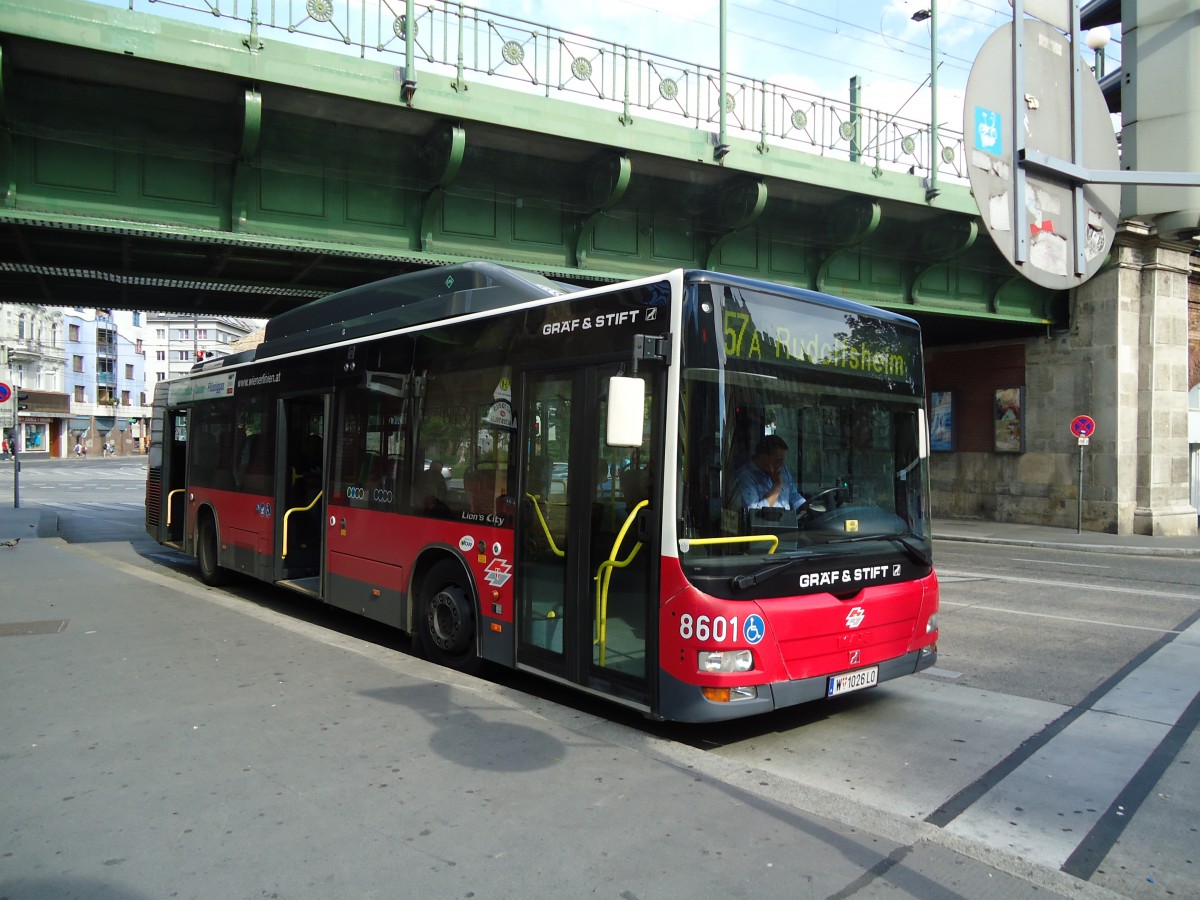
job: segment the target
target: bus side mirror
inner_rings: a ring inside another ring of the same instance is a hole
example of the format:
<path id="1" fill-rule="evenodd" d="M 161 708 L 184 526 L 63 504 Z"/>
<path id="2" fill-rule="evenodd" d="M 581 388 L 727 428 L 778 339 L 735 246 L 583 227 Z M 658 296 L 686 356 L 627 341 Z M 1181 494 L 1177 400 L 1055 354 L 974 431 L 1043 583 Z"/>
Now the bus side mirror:
<path id="1" fill-rule="evenodd" d="M 642 378 L 614 376 L 608 382 L 607 430 L 607 446 L 633 448 L 642 446 L 644 424 L 645 382 Z"/>

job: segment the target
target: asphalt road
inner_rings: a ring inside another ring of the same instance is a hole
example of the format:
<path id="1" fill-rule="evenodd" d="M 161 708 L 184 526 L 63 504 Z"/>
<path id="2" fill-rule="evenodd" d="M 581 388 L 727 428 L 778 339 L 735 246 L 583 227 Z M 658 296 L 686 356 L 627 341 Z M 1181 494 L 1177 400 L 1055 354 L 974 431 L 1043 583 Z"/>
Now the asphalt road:
<path id="1" fill-rule="evenodd" d="M 579 715 L 604 717 L 635 741 L 648 737 L 704 751 L 715 766 L 757 773 L 768 790 L 820 815 L 887 833 L 898 820 L 935 825 L 946 844 L 982 845 L 1126 896 L 1200 897 L 1196 870 L 1197 824 L 1200 820 L 1200 740 L 1196 735 L 1197 692 L 1200 687 L 1200 561 L 943 541 L 934 550 L 943 588 L 939 666 L 921 675 L 833 702 L 703 729 L 648 723 L 618 708 L 569 693 L 521 673 L 493 672 L 492 682 Z M 141 494 L 144 460 L 25 467 L 21 490 L 23 506 L 55 511 L 61 538 L 115 561 L 192 578 L 191 562 L 145 537 Z M 407 639 L 385 628 L 303 602 L 266 586 L 240 582 L 222 595 L 405 655 Z M 0 502 L 11 501 L 8 469 L 0 469 Z"/>

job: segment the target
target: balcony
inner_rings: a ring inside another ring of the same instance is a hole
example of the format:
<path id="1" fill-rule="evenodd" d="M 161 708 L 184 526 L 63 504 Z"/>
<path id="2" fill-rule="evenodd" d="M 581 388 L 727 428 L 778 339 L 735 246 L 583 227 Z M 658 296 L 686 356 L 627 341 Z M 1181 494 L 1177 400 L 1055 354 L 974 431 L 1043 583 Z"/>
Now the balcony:
<path id="1" fill-rule="evenodd" d="M 26 339 L 9 339 L 6 343 L 9 353 L 10 364 L 15 365 L 19 363 L 32 363 L 44 360 L 66 363 L 66 352 L 64 348 L 45 341 Z"/>

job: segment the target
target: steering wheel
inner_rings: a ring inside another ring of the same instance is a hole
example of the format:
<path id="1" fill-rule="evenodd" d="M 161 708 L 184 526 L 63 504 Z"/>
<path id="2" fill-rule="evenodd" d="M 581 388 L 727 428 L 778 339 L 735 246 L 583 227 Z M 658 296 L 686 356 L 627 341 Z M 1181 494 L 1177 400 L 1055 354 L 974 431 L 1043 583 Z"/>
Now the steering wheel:
<path id="1" fill-rule="evenodd" d="M 806 498 L 799 508 L 798 513 L 801 517 L 809 518 L 816 514 L 822 514 L 827 513 L 844 504 L 848 498 L 848 488 L 841 486 L 836 486 L 820 490 L 812 496 Z M 842 499 L 838 500 L 838 495 L 842 495 Z M 821 508 L 815 508 L 814 504 Z"/>

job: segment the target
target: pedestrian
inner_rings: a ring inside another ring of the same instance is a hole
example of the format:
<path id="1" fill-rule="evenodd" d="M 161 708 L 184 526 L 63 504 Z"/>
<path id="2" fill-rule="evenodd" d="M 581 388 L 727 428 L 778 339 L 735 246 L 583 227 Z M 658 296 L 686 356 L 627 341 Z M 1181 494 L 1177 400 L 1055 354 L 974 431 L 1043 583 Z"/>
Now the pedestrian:
<path id="1" fill-rule="evenodd" d="M 0 439 L 0 457 L 5 461 L 9 460 L 11 456 L 8 439 L 7 438 Z"/>
<path id="2" fill-rule="evenodd" d="M 83 448 L 80 442 L 77 441 L 74 447 L 74 451 L 76 458 L 80 458 L 83 454 Z"/>

